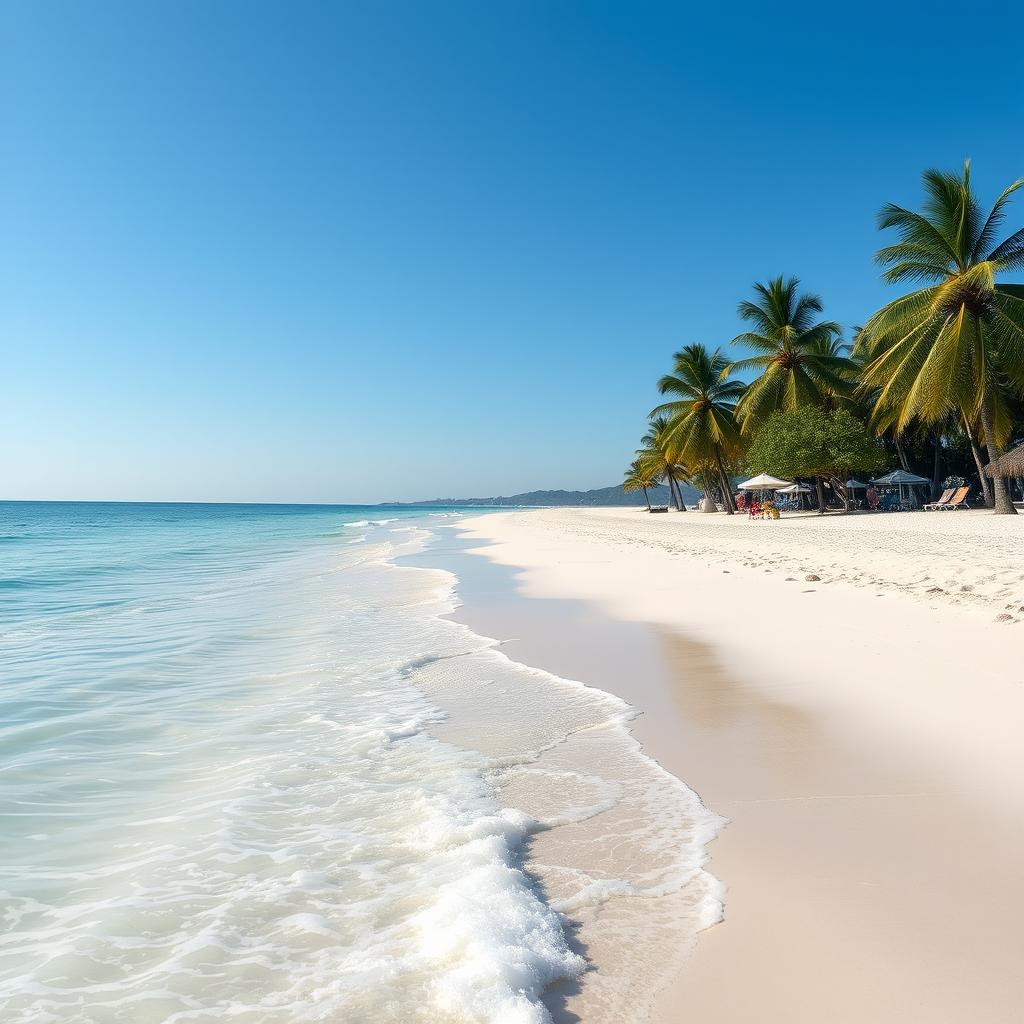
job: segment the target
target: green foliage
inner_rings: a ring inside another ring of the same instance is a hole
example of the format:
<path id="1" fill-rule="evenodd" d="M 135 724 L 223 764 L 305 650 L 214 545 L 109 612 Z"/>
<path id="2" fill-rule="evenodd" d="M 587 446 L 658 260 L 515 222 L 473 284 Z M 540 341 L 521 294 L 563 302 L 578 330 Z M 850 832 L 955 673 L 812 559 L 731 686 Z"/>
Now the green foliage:
<path id="1" fill-rule="evenodd" d="M 678 461 L 696 469 L 730 461 L 740 453 L 742 444 L 735 418 L 736 405 L 744 391 L 744 384 L 729 379 L 729 362 L 718 349 L 710 353 L 702 344 L 691 344 L 674 355 L 674 372 L 661 378 L 658 383 L 659 393 L 674 397 L 653 410 L 650 416 L 667 418 L 664 442 L 672 456 Z"/>
<path id="2" fill-rule="evenodd" d="M 1024 287 L 996 283 L 998 273 L 1024 268 L 1024 228 L 997 243 L 996 237 L 1011 196 L 1024 184 L 1021 178 L 1006 188 L 985 216 L 971 185 L 969 162 L 960 174 L 929 170 L 923 176 L 925 200 L 920 214 L 889 203 L 880 213 L 879 226 L 897 231 L 899 241 L 876 252 L 876 261 L 886 268 L 884 276 L 888 282 L 923 281 L 928 285 L 886 305 L 869 319 L 856 344 L 863 366 L 863 390 L 875 390 L 875 420 L 893 423 L 901 432 L 915 418 L 932 423 L 959 409 L 971 420 L 981 418 L 989 444 L 1004 445 L 1010 429 L 1007 401 L 1024 390 Z"/>
<path id="3" fill-rule="evenodd" d="M 678 456 L 668 445 L 669 422 L 666 417 L 660 416 L 653 419 L 647 432 L 643 437 L 641 447 L 636 453 L 636 465 L 641 475 L 656 482 L 686 482 L 690 476 L 688 468 L 679 462 Z"/>
<path id="4" fill-rule="evenodd" d="M 774 413 L 758 428 L 752 439 L 747 455 L 748 466 L 753 473 L 765 472 L 788 478 L 799 476 L 844 476 L 851 472 L 871 472 L 884 467 L 886 458 L 883 446 L 863 422 L 844 409 L 828 411 L 819 406 L 807 406 L 793 410 Z"/>
<path id="5" fill-rule="evenodd" d="M 1024 268 L 1024 227 L 1000 238 L 1010 198 L 1024 186 L 1024 178 L 1010 184 L 986 213 L 973 192 L 969 162 L 960 174 L 929 170 L 922 177 L 925 196 L 920 212 L 889 204 L 880 212 L 879 227 L 897 232 L 898 240 L 875 253 L 887 283 L 918 282 L 924 286 L 886 305 L 854 332 L 853 346 L 843 345 L 840 325 L 824 318 L 821 298 L 801 291 L 798 278 L 781 276 L 755 285 L 753 299 L 740 302 L 737 313 L 749 328 L 731 341 L 754 353 L 735 362 L 696 343 L 676 352 L 674 370 L 657 384 L 666 401 L 652 411 L 653 423 L 628 477 L 633 487 L 638 479 L 694 480 L 707 490 L 719 485 L 729 504 L 729 474 L 743 462 L 747 442 L 753 438 L 745 463 L 755 470 L 790 476 L 865 473 L 898 459 L 977 473 L 984 467 L 978 443 L 983 440 L 991 463 L 1009 439 L 1020 435 L 1024 416 L 1024 284 L 1002 283 L 1000 275 Z M 998 513 L 1015 512 L 1003 479 L 990 480 L 981 472 L 981 486 Z M 745 385 L 735 375 L 752 371 L 755 378 Z"/>
<path id="6" fill-rule="evenodd" d="M 631 462 L 628 470 L 624 473 L 623 490 L 628 493 L 639 491 L 659 484 L 659 474 L 656 467 L 649 463 L 644 464 L 638 456 Z"/>
<path id="7" fill-rule="evenodd" d="M 824 307 L 818 296 L 799 292 L 799 279 L 779 276 L 765 284 L 755 283 L 756 301 L 742 301 L 738 308 L 739 317 L 751 325 L 751 329 L 733 338 L 732 342 L 754 350 L 760 354 L 734 362 L 729 371 L 758 370 L 760 375 L 750 383 L 737 407 L 737 414 L 744 433 L 750 433 L 772 413 L 825 402 L 851 394 L 853 390 L 854 368 L 849 358 L 842 353 L 840 326 L 836 322 L 816 319 Z"/>
<path id="8" fill-rule="evenodd" d="M 678 461 L 678 457 L 668 444 L 669 421 L 666 417 L 660 416 L 653 419 L 631 466 L 630 474 L 645 482 L 636 486 L 649 486 L 653 483 L 667 483 L 670 491 L 676 498 L 678 505 L 682 507 L 681 483 L 689 482 L 691 475 L 689 469 Z"/>

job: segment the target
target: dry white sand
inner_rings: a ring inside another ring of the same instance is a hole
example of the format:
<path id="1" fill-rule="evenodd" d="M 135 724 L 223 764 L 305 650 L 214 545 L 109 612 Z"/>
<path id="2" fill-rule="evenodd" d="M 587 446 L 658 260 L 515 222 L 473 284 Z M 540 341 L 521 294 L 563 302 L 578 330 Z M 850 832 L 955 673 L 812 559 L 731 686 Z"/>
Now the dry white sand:
<path id="1" fill-rule="evenodd" d="M 520 569 L 521 590 L 529 596 L 583 598 L 617 617 L 665 626 L 667 655 L 681 665 L 672 688 L 646 686 L 643 678 L 624 679 L 619 692 L 646 713 L 635 729 L 647 749 L 733 822 L 712 846 L 711 870 L 727 885 L 726 921 L 706 932 L 675 986 L 663 993 L 656 1016 L 660 1021 L 783 1022 L 1010 1022 L 1024 1014 L 1024 988 L 1018 967 L 1024 887 L 1019 875 L 1024 845 L 1024 520 L 979 512 L 803 517 L 760 523 L 737 517 L 573 509 L 496 514 L 464 524 L 489 558 Z"/>

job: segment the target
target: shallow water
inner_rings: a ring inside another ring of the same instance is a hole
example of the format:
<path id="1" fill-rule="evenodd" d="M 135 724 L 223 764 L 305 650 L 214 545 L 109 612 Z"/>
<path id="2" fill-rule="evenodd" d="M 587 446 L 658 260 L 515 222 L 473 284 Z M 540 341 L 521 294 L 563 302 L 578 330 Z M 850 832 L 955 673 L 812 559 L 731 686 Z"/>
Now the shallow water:
<path id="1" fill-rule="evenodd" d="M 627 733 L 630 711 L 617 697 L 513 663 L 489 640 L 444 616 L 455 606 L 457 579 L 446 571 L 395 565 L 394 557 L 422 549 L 458 512 L 401 508 L 0 503 L 0 663 L 4 669 L 0 737 L 0 1019 L 21 1024 L 52 1021 L 121 1022 L 481 1021 L 509 1024 L 546 1021 L 543 991 L 553 980 L 583 976 L 587 965 L 572 939 L 576 923 L 601 911 L 642 956 L 644 919 L 665 915 L 683 944 L 719 911 L 715 886 L 701 869 L 704 845 L 717 824 L 689 791 L 647 758 Z M 610 1012 L 632 998 L 623 983 L 608 993 Z"/>

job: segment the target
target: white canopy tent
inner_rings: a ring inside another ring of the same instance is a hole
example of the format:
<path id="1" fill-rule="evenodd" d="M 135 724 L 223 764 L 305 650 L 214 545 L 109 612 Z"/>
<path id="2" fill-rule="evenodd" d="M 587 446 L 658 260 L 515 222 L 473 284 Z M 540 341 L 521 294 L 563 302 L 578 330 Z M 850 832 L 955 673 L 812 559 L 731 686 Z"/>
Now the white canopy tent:
<path id="1" fill-rule="evenodd" d="M 904 502 L 904 488 L 907 488 L 911 496 L 913 496 L 913 487 L 930 484 L 928 479 L 902 469 L 897 469 L 881 477 L 876 478 L 870 481 L 874 484 L 886 487 L 897 487 L 899 491 L 900 503 Z"/>
<path id="2" fill-rule="evenodd" d="M 748 491 L 770 491 L 778 490 L 792 485 L 791 481 L 782 480 L 766 474 L 761 474 L 743 482 L 738 485 L 738 489 Z"/>
<path id="3" fill-rule="evenodd" d="M 778 488 L 778 493 L 790 495 L 794 495 L 807 493 L 811 493 L 813 489 L 805 484 L 793 483 L 786 487 Z"/>

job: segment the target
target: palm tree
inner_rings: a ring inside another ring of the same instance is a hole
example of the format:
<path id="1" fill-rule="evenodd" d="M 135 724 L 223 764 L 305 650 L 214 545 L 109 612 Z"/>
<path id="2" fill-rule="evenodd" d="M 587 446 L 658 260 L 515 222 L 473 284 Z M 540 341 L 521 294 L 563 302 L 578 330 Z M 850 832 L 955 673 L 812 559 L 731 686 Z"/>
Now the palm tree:
<path id="1" fill-rule="evenodd" d="M 735 417 L 736 405 L 743 395 L 744 384 L 729 380 L 729 362 L 718 349 L 711 353 L 701 344 L 690 344 L 674 355 L 674 373 L 662 377 L 657 384 L 660 394 L 677 396 L 658 406 L 650 415 L 669 418 L 664 441 L 677 460 L 690 467 L 712 467 L 718 477 L 727 511 L 731 514 L 735 511 L 730 483 L 724 464 L 733 461 L 743 447 Z"/>
<path id="2" fill-rule="evenodd" d="M 821 298 L 812 294 L 800 294 L 798 277 L 784 278 L 780 275 L 765 284 L 755 283 L 756 301 L 741 301 L 737 314 L 753 328 L 733 338 L 733 343 L 753 349 L 761 354 L 736 361 L 730 367 L 732 372 L 759 371 L 760 375 L 749 384 L 737 407 L 743 433 L 747 433 L 774 411 L 789 411 L 808 404 L 821 404 L 834 397 L 849 394 L 852 389 L 853 366 L 843 353 L 840 327 L 836 322 L 816 319 L 823 309 Z"/>
<path id="3" fill-rule="evenodd" d="M 630 464 L 629 468 L 624 475 L 623 490 L 627 493 L 635 492 L 639 490 L 643 492 L 648 512 L 651 508 L 648 487 L 653 486 L 658 482 L 656 476 L 650 468 L 642 465 L 641 460 L 638 456 Z"/>
<path id="4" fill-rule="evenodd" d="M 680 461 L 678 455 L 668 447 L 667 440 L 669 425 L 667 417 L 655 416 L 651 421 L 650 427 L 642 440 L 642 446 L 637 452 L 637 459 L 641 473 L 653 474 L 654 478 L 666 480 L 673 501 L 678 511 L 686 511 L 680 485 L 690 479 L 690 472 Z"/>
<path id="5" fill-rule="evenodd" d="M 990 462 L 999 457 L 1011 431 L 1007 397 L 1024 390 L 1024 285 L 996 284 L 997 274 L 1024 267 L 1024 228 L 997 243 L 996 239 L 1010 196 L 1024 184 L 1023 178 L 1006 187 L 985 216 L 971 186 L 969 160 L 960 174 L 930 170 L 922 175 L 926 198 L 920 214 L 889 203 L 879 214 L 880 229 L 895 228 L 901 240 L 876 252 L 876 261 L 886 269 L 882 279 L 890 283 L 913 280 L 929 284 L 884 306 L 867 321 L 861 343 L 865 350 L 864 386 L 879 388 L 878 408 L 891 415 L 900 430 L 915 417 L 926 423 L 936 422 L 951 412 L 958 412 L 968 430 L 978 420 Z M 1004 480 L 997 478 L 992 483 L 996 513 L 1015 514 Z"/>

